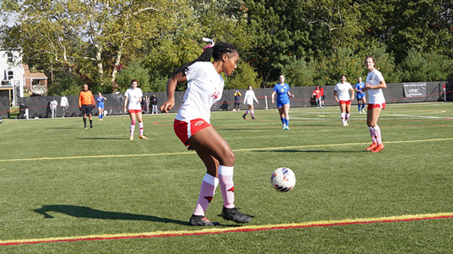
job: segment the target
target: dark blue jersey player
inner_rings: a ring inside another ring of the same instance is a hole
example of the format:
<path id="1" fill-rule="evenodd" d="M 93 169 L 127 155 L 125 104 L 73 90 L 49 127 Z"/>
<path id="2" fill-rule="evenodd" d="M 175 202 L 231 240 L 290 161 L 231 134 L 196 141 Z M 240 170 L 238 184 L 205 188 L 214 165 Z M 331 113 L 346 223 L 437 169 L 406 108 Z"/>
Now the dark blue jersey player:
<path id="1" fill-rule="evenodd" d="M 289 97 L 293 97 L 295 96 L 291 94 L 289 90 L 289 85 L 285 83 L 284 82 L 285 78 L 282 74 L 279 78 L 279 83 L 274 86 L 273 92 L 271 97 L 272 99 L 272 104 L 274 104 L 274 99 L 275 93 L 277 96 L 277 107 L 283 124 L 283 128 L 281 129 L 288 130 L 289 130 L 289 115 L 290 101 Z"/>
<path id="2" fill-rule="evenodd" d="M 357 94 L 356 96 L 358 103 L 358 110 L 360 114 L 365 113 L 364 106 L 365 108 L 366 103 L 366 99 L 365 92 L 363 92 L 363 88 L 365 88 L 366 84 L 363 82 L 361 77 L 358 77 L 358 81 L 355 85 L 355 90 Z"/>

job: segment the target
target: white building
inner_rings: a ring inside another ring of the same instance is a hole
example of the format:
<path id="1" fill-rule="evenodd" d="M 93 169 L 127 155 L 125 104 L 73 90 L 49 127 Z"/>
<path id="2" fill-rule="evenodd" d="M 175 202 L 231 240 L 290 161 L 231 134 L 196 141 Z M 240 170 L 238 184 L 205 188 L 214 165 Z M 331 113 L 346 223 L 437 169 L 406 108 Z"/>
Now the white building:
<path id="1" fill-rule="evenodd" d="M 11 105 L 18 106 L 19 98 L 23 96 L 25 80 L 24 79 L 24 68 L 22 64 L 22 58 L 21 53 L 22 49 L 14 49 L 10 50 L 0 49 L 0 76 L 1 80 L 0 87 L 0 97 L 6 97 L 10 98 Z"/>

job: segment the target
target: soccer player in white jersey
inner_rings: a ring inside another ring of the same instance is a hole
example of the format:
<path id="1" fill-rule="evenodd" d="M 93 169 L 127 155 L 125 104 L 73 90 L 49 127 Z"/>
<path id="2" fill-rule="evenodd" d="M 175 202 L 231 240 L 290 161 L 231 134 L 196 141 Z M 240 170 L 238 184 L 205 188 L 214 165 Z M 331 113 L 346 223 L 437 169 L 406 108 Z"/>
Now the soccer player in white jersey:
<path id="1" fill-rule="evenodd" d="M 382 144 L 381 131 L 377 123 L 382 109 L 385 109 L 385 98 L 382 89 L 386 87 L 386 83 L 380 71 L 375 68 L 375 59 L 372 57 L 366 57 L 365 62 L 366 68 L 368 69 L 368 73 L 366 81 L 366 85 L 363 91 L 368 91 L 368 95 L 367 118 L 367 124 L 369 128 L 372 143 L 366 150 L 376 153 L 384 149 L 384 145 Z"/>
<path id="2" fill-rule="evenodd" d="M 342 75 L 340 81 L 335 87 L 334 92 L 334 96 L 336 100 L 339 104 L 341 111 L 341 118 L 343 126 L 347 126 L 348 124 L 347 122 L 349 118 L 350 114 L 351 105 L 351 101 L 354 97 L 354 91 L 350 83 L 346 82 L 346 78 L 345 75 Z M 348 93 L 351 92 L 351 95 Z"/>
<path id="3" fill-rule="evenodd" d="M 139 139 L 149 139 L 143 134 L 144 124 L 143 126 L 142 114 L 141 101 L 142 103 L 143 94 L 141 89 L 137 87 L 139 82 L 134 78 L 131 82 L 131 88 L 128 89 L 125 94 L 124 113 L 129 113 L 131 121 L 130 132 L 130 140 L 133 140 L 134 130 L 135 132 L 135 124 L 137 119 L 139 123 Z"/>
<path id="4" fill-rule="evenodd" d="M 189 222 L 193 226 L 213 226 L 218 224 L 207 219 L 205 213 L 214 195 L 216 187 L 220 184 L 223 200 L 222 217 L 227 220 L 232 220 L 238 223 L 246 223 L 251 221 L 251 217 L 240 212 L 235 208 L 233 175 L 235 159 L 235 155 L 229 145 L 219 134 L 210 123 L 210 110 L 213 104 L 220 100 L 224 86 L 224 81 L 221 75 L 222 72 L 228 76 L 236 69 L 239 56 L 237 49 L 229 43 L 219 43 L 215 44 L 209 39 L 203 39 L 213 43 L 204 48 L 204 52 L 195 60 L 177 69 L 167 83 L 167 95 L 168 99 L 160 108 L 162 112 L 167 112 L 175 106 L 175 89 L 178 83 L 187 82 L 187 89 L 184 96 L 183 102 L 174 122 L 174 130 L 176 134 L 185 145 L 196 152 L 206 166 L 207 172 L 203 178 L 197 204 Z M 212 56 L 214 62 L 210 62 Z"/>
<path id="5" fill-rule="evenodd" d="M 251 85 L 250 84 L 247 91 L 246 91 L 243 103 L 245 105 L 247 104 L 249 109 L 248 109 L 242 117 L 244 118 L 242 119 L 246 119 L 246 115 L 249 113 L 251 113 L 252 119 L 255 119 L 254 114 L 254 110 L 253 101 L 256 101 L 257 104 L 259 104 L 259 102 L 256 97 Z"/>

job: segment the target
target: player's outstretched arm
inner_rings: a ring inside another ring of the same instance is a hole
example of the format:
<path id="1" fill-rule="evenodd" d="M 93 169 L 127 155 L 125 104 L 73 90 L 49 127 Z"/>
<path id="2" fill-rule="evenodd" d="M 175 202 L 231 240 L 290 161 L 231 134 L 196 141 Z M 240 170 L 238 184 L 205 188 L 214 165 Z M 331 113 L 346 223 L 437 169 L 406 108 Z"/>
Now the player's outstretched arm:
<path id="1" fill-rule="evenodd" d="M 170 78 L 167 82 L 167 101 L 163 103 L 161 107 L 160 108 L 161 112 L 166 113 L 173 108 L 174 104 L 175 104 L 174 95 L 176 88 L 177 84 L 180 83 L 187 81 L 187 80 L 186 76 L 184 72 L 181 72 Z"/>

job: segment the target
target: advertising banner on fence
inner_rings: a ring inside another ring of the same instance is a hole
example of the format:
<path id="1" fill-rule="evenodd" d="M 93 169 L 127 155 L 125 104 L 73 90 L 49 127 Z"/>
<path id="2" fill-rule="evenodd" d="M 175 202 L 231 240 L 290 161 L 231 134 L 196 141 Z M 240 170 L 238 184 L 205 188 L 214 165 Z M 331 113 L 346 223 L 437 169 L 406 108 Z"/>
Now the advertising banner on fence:
<path id="1" fill-rule="evenodd" d="M 421 97 L 426 96 L 426 83 L 403 83 L 403 85 L 405 97 Z"/>

